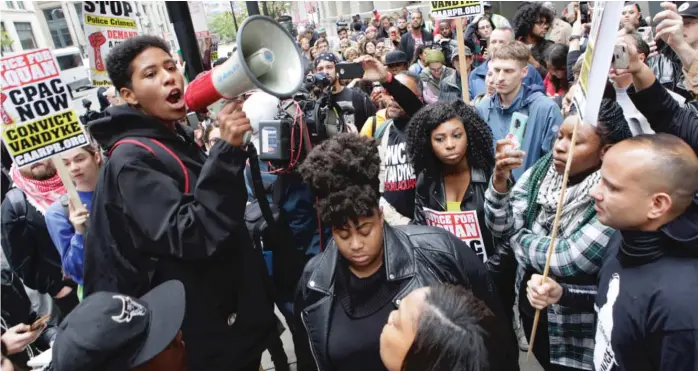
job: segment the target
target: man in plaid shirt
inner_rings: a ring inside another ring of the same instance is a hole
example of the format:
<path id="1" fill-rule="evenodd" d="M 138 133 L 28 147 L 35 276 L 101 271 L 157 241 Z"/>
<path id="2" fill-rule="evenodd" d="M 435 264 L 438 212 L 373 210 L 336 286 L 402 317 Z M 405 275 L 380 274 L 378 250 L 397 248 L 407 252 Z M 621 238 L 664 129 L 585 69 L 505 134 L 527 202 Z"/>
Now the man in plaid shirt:
<path id="1" fill-rule="evenodd" d="M 510 180 L 511 169 L 522 166 L 524 153 L 516 148 L 513 141 L 506 139 L 498 141 L 495 172 L 486 194 L 485 213 L 486 223 L 492 234 L 509 242 L 519 264 L 516 285 L 519 297 L 519 309 L 526 334 L 529 338 L 535 312 L 526 298 L 526 290 L 520 288 L 521 282 L 527 282 L 532 274 L 544 272 L 552 227 L 560 192 L 569 143 L 576 116 L 570 116 L 562 124 L 552 152 L 542 158 L 513 185 Z M 570 173 L 570 177 L 550 265 L 550 274 L 556 281 L 574 285 L 593 286 L 602 263 L 605 248 L 615 230 L 601 224 L 597 219 L 593 201 L 589 195 L 590 189 L 599 182 L 600 152 L 609 146 L 632 135 L 617 103 L 605 99 L 601 109 L 598 124 L 608 130 L 599 131 L 590 126 L 580 126 L 578 130 L 578 144 Z M 533 351 L 541 365 L 547 370 L 592 370 L 595 326 L 594 310 L 552 305 L 542 315 Z"/>

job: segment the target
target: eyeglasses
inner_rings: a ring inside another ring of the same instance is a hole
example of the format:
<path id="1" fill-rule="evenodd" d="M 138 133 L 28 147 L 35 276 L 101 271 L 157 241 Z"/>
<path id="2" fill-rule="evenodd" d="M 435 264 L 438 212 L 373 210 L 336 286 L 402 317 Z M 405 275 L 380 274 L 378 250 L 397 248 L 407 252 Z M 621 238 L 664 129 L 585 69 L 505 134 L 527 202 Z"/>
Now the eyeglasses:
<path id="1" fill-rule="evenodd" d="M 221 139 L 217 137 L 215 138 L 210 138 L 208 142 L 209 146 L 212 147 L 221 140 Z"/>
<path id="2" fill-rule="evenodd" d="M 482 26 L 478 26 L 478 30 L 483 30 L 490 29 L 492 28 L 490 24 L 489 23 L 487 24 Z"/>

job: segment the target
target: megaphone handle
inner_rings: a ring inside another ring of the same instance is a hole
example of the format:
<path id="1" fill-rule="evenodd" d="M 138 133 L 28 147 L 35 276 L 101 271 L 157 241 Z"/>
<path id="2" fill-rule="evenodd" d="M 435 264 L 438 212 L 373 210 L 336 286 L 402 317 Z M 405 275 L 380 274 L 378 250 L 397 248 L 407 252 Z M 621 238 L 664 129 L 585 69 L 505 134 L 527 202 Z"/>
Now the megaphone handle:
<path id="1" fill-rule="evenodd" d="M 245 132 L 243 137 L 243 141 L 244 145 L 246 145 L 250 144 L 252 136 L 252 130 Z"/>

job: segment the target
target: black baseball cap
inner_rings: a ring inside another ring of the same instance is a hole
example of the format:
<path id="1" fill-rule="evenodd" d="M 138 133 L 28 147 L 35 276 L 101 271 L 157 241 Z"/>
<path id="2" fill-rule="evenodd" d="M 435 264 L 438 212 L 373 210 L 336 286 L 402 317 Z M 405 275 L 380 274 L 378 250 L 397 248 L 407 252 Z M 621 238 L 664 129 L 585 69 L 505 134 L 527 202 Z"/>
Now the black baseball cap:
<path id="1" fill-rule="evenodd" d="M 393 50 L 386 54 L 385 59 L 385 64 L 387 65 L 400 64 L 405 63 L 403 64 L 408 64 L 409 62 L 407 55 L 403 51 L 399 50 Z"/>
<path id="2" fill-rule="evenodd" d="M 679 15 L 683 17 L 698 18 L 698 1 L 687 1 L 680 5 L 677 10 L 678 10 Z"/>
<path id="3" fill-rule="evenodd" d="M 97 292 L 84 299 L 65 319 L 59 326 L 59 331 L 52 348 L 52 366 L 54 371 L 92 371 L 106 371 L 129 370 L 145 363 L 159 354 L 169 345 L 179 332 L 185 312 L 185 290 L 181 282 L 172 279 L 156 287 L 139 299 L 126 295 L 110 292 Z"/>

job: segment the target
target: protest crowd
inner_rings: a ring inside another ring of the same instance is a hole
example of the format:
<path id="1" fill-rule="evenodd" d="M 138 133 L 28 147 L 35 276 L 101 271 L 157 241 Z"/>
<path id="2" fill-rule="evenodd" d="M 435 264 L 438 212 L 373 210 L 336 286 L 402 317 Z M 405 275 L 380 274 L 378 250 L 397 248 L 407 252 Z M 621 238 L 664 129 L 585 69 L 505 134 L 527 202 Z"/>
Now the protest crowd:
<path id="1" fill-rule="evenodd" d="M 188 81 L 169 45 L 156 36 L 135 36 L 114 47 L 104 60 L 112 87 L 104 91 L 104 109 L 85 125 L 91 143 L 54 156 L 68 169 L 79 203 L 71 202 L 52 159 L 18 167 L 3 147 L 1 227 L 2 237 L 2 370 L 26 370 L 28 360 L 48 350 L 52 360 L 45 370 L 234 371 L 259 370 L 263 351 L 269 351 L 277 371 L 290 370 L 280 333 L 290 331 L 299 370 L 519 371 L 520 352 L 529 350 L 545 371 L 698 371 L 698 2 L 661 2 L 662 12 L 643 20 L 639 3 L 625 2 L 614 37 L 623 54 L 613 58 L 596 116 L 586 119 L 576 97 L 586 82 L 583 70 L 595 14 L 594 2 L 571 2 L 560 15 L 551 2 L 522 2 L 511 20 L 494 13 L 486 1 L 481 15 L 443 20 L 415 9 L 337 23 L 336 40 L 324 28 L 307 25 L 294 36 L 307 77 L 301 93 L 306 101 L 327 99 L 340 133 L 317 121 L 327 137 L 309 139 L 308 129 L 291 132 L 291 167 L 258 158 L 244 134 L 252 130 L 252 143 L 258 143 L 260 121 L 273 119 L 281 106 L 291 108 L 294 123 L 307 109 L 256 90 L 200 116 L 201 125 L 190 127 L 184 98 Z M 214 70 L 233 56 L 207 61 Z M 347 62 L 360 66 L 360 75 L 351 75 Z"/>

